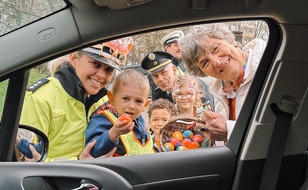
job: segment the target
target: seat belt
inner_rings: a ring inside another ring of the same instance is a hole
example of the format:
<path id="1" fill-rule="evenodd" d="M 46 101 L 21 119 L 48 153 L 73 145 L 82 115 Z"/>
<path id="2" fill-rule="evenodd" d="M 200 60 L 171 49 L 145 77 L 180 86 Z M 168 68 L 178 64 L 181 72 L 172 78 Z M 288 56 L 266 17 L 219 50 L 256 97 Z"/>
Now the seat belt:
<path id="1" fill-rule="evenodd" d="M 268 152 L 263 171 L 259 189 L 262 190 L 275 190 L 276 188 L 277 183 L 280 171 L 281 164 L 286 143 L 288 135 L 289 130 L 293 116 L 293 114 L 282 111 L 277 105 L 278 104 L 273 103 L 270 107 L 276 116 L 276 120 L 272 135 L 272 136 Z"/>

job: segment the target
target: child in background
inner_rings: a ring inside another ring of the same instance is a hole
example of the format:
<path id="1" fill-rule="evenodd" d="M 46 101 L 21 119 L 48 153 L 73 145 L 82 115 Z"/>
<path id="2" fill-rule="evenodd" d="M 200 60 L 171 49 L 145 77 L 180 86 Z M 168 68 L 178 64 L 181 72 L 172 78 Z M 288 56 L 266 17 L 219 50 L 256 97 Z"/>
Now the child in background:
<path id="1" fill-rule="evenodd" d="M 170 102 L 169 100 L 160 98 L 161 99 L 156 100 L 150 104 L 150 105 L 147 112 L 149 117 L 149 125 L 150 127 L 153 132 L 152 136 L 154 143 L 154 147 L 156 152 L 161 152 L 160 139 L 160 132 L 164 125 L 167 124 L 170 118 L 176 115 L 176 109 L 174 103 Z"/>
<path id="2" fill-rule="evenodd" d="M 200 96 L 202 93 L 199 89 L 198 83 L 195 77 L 191 75 L 187 74 L 183 74 L 185 75 L 178 75 L 175 79 L 173 85 L 172 97 L 173 97 L 176 103 L 176 107 L 178 115 L 183 116 L 199 117 L 200 113 L 203 111 L 208 111 L 211 109 L 206 106 L 203 106 L 201 101 Z M 214 146 L 215 142 L 216 141 L 211 141 L 205 138 L 201 146 L 202 147 L 210 147 Z"/>
<path id="3" fill-rule="evenodd" d="M 180 75 L 176 76 L 176 77 L 173 84 L 173 89 L 172 96 L 175 101 L 178 114 L 178 115 L 187 116 L 197 117 L 198 115 L 197 110 L 201 110 L 203 106 L 200 97 L 201 92 L 200 92 L 198 87 L 198 83 L 195 77 L 191 75 L 187 74 L 183 74 L 185 75 Z"/>
<path id="4" fill-rule="evenodd" d="M 108 91 L 107 96 L 108 94 L 109 101 L 105 103 L 101 106 L 92 114 L 91 119 L 85 132 L 86 136 L 86 144 L 90 143 L 91 141 L 96 140 L 96 144 L 91 151 L 91 155 L 95 158 L 107 153 L 115 147 L 118 147 L 114 155 L 115 156 L 120 156 L 136 154 L 156 153 L 153 147 L 153 141 L 149 133 L 145 127 L 145 122 L 141 115 L 142 112 L 145 111 L 150 101 L 148 98 L 150 86 L 149 87 L 149 82 L 145 76 L 141 73 L 132 69 L 128 69 L 119 73 L 114 80 L 112 87 L 112 92 Z M 123 114 L 130 116 L 123 120 L 121 118 Z"/>

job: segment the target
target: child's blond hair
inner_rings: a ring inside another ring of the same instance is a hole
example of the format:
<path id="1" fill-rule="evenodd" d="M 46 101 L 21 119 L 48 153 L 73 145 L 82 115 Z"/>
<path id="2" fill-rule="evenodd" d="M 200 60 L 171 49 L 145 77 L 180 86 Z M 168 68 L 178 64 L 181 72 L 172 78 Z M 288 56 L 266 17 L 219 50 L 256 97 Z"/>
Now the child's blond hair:
<path id="1" fill-rule="evenodd" d="M 150 85 L 148 80 L 145 75 L 142 74 L 142 73 L 132 69 L 128 69 L 121 71 L 116 77 L 113 82 L 112 89 L 112 93 L 115 94 L 120 85 L 121 84 L 126 87 L 137 89 L 141 89 L 141 90 L 146 92 L 149 94 L 150 89 Z"/>
<path id="2" fill-rule="evenodd" d="M 202 93 L 199 89 L 199 86 L 196 77 L 186 73 L 186 74 L 181 75 L 177 75 L 175 78 L 173 85 L 173 87 L 177 87 L 180 88 L 185 84 L 189 84 L 194 88 L 195 92 L 195 106 L 199 108 L 201 108 L 203 107 L 202 102 L 200 97 Z"/>

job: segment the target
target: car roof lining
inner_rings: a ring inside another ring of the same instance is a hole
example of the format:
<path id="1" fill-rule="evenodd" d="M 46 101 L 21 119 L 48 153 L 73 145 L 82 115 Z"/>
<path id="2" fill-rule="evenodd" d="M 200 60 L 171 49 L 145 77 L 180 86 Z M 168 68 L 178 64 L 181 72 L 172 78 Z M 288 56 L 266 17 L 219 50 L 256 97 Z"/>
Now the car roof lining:
<path id="1" fill-rule="evenodd" d="M 116 0 L 118 1 L 110 0 L 94 0 L 97 6 L 105 6 L 112 10 L 118 10 L 130 8 L 137 6 L 143 5 L 143 4 L 151 2 L 153 0 Z"/>
<path id="2" fill-rule="evenodd" d="M 40 20 L 31 25 L 22 28 L 14 32 L 1 37 L 1 44 L 8 44 L 4 47 L 0 47 L 1 51 L 0 52 L 1 59 L 0 63 L 0 71 L 1 69 L 0 77 L 4 76 L 10 72 L 15 69 L 17 70 L 22 68 L 33 67 L 32 63 L 39 64 L 44 62 L 44 58 L 50 58 L 50 52 L 54 52 L 56 57 L 56 53 L 68 51 L 74 47 L 78 47 L 82 44 L 80 38 L 79 33 L 74 22 L 73 23 L 73 17 L 70 9 L 66 9 L 51 16 L 46 18 L 44 21 Z M 40 40 L 39 34 L 45 32 L 46 30 L 51 30 L 46 34 L 42 34 L 46 37 Z M 16 56 L 4 56 L 9 55 L 13 52 L 16 52 Z M 67 22 L 63 22 L 59 22 L 60 18 L 62 20 L 67 20 Z M 17 43 L 11 43 L 11 39 L 15 39 L 13 40 Z M 27 33 L 26 37 L 22 34 Z M 63 24 L 65 23 L 65 27 Z"/>

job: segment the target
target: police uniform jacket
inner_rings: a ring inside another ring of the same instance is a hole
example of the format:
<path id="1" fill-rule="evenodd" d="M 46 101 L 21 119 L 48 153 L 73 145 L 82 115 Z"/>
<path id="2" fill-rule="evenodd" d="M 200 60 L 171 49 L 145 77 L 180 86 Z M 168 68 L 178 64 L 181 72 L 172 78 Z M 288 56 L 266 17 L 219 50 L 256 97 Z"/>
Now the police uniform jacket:
<path id="1" fill-rule="evenodd" d="M 106 89 L 102 89 L 98 94 L 84 98 L 84 90 L 78 77 L 77 76 L 73 67 L 67 66 L 57 71 L 53 77 L 45 78 L 40 80 L 36 83 L 27 88 L 20 123 L 32 126 L 40 130 L 45 133 L 49 140 L 49 149 L 46 161 L 51 161 L 59 159 L 78 159 L 85 146 L 85 129 L 87 125 L 90 114 L 104 102 L 105 102 Z"/>

